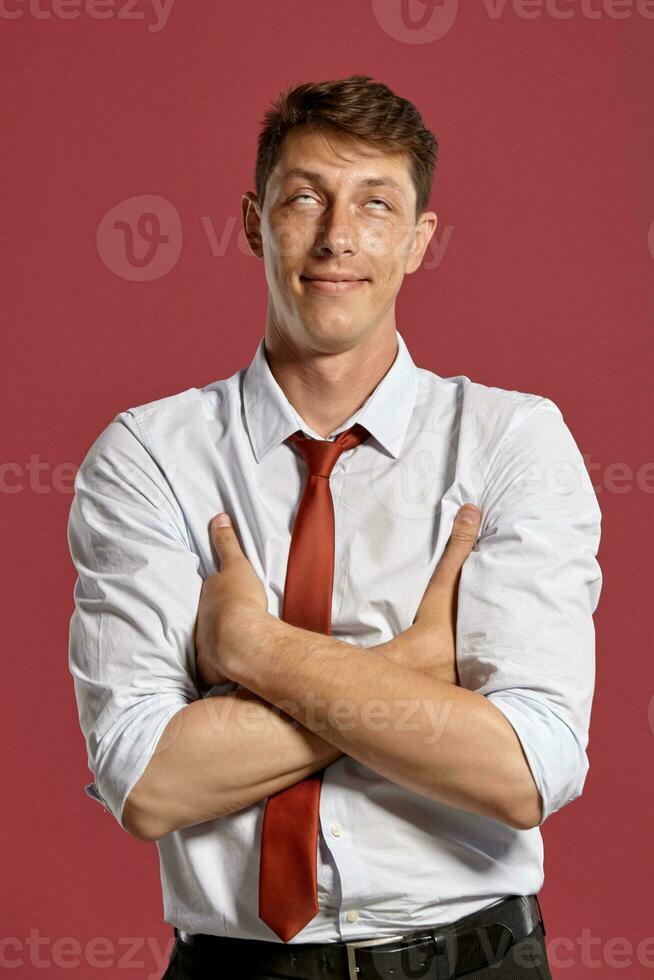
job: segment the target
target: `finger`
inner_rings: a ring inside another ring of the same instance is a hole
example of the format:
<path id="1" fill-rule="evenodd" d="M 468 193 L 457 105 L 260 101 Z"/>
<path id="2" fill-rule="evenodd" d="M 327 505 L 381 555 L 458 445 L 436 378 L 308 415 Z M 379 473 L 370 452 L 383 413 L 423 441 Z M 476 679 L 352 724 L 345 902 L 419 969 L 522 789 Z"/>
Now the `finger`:
<path id="1" fill-rule="evenodd" d="M 222 566 L 232 558 L 243 554 L 230 518 L 228 514 L 221 512 L 214 517 L 211 522 L 211 536 L 219 556 Z"/>
<path id="2" fill-rule="evenodd" d="M 464 562 L 475 544 L 480 524 L 481 513 L 478 507 L 467 503 L 460 509 L 455 517 L 451 534 L 447 544 L 429 583 L 439 587 L 453 588 Z"/>

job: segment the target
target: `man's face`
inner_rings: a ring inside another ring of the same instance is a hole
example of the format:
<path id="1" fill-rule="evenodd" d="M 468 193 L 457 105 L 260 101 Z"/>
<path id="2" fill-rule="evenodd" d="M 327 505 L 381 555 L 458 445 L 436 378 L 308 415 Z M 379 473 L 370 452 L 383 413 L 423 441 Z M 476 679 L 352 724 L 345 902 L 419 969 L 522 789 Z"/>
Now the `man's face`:
<path id="1" fill-rule="evenodd" d="M 426 212 L 417 223 L 415 216 L 416 197 L 407 155 L 382 151 L 364 143 L 331 135 L 327 137 L 303 127 L 287 133 L 279 159 L 268 180 L 262 213 L 254 194 L 243 195 L 244 218 L 252 251 L 263 257 L 269 292 L 269 313 L 275 329 L 302 348 L 338 351 L 351 346 L 359 338 L 369 335 L 384 324 L 394 324 L 394 304 L 405 273 L 416 271 L 436 225 L 436 214 Z"/>

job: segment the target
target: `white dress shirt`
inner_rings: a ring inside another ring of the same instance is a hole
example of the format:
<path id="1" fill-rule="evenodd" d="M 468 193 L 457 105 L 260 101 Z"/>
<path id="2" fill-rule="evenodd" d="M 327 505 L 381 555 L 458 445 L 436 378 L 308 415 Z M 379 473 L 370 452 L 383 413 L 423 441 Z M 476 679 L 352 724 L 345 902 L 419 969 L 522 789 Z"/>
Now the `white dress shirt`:
<path id="1" fill-rule="evenodd" d="M 398 351 L 392 366 L 368 398 L 329 438 L 359 421 L 372 434 L 365 443 L 341 454 L 330 477 L 336 516 L 332 636 L 365 648 L 388 640 L 410 627 L 462 502 L 473 502 L 483 511 L 478 539 L 461 572 L 456 633 L 457 661 L 461 686 L 484 694 L 502 711 L 518 735 L 544 804 L 543 820 L 581 794 L 588 768 L 587 745 L 595 667 L 593 618 L 603 580 L 597 560 L 601 514 L 582 456 L 557 406 L 546 397 L 486 386 L 463 376 L 445 378 L 415 365 L 398 331 Z M 209 519 L 223 509 L 231 515 L 246 555 L 266 587 L 269 612 L 280 618 L 292 526 L 306 477 L 306 466 L 286 438 L 298 430 L 319 439 L 292 407 L 270 371 L 262 337 L 249 367 L 223 379 L 122 411 L 100 432 L 77 471 L 67 539 L 78 574 L 70 627 L 69 661 L 93 782 L 84 788 L 121 823 L 124 800 L 145 769 L 169 718 L 198 697 L 193 634 L 202 580 L 218 570 L 210 537 Z M 430 800 L 395 784 L 347 755 L 327 766 L 321 788 L 318 863 L 319 913 L 290 942 L 351 941 L 446 924 L 512 894 L 538 893 L 543 883 L 543 845 L 539 827 L 523 830 Z M 264 799 L 237 812 L 168 834 L 158 840 L 165 921 L 184 932 L 276 941 L 278 937 L 258 916 L 258 869 Z M 231 681 L 204 694 L 217 696 L 238 686 Z"/>

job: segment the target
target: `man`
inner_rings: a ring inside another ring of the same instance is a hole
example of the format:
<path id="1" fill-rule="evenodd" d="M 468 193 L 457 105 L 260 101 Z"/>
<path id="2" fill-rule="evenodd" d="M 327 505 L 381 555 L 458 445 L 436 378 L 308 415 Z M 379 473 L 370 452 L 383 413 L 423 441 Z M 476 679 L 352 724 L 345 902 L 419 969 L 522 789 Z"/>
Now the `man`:
<path id="1" fill-rule="evenodd" d="M 543 882 L 542 822 L 581 794 L 588 767 L 586 750 L 594 676 L 593 614 L 600 594 L 600 512 L 583 460 L 557 406 L 547 398 L 436 375 L 415 365 L 395 321 L 395 300 L 405 275 L 418 270 L 438 219 L 427 209 L 437 145 L 414 106 L 364 75 L 288 90 L 267 114 L 257 154 L 256 191 L 243 194 L 244 226 L 253 255 L 263 259 L 269 294 L 264 336 L 247 371 L 120 413 L 97 438 L 79 469 L 69 524 L 69 547 L 79 575 L 71 624 L 70 663 L 94 782 L 87 788 L 135 838 L 158 843 L 166 918 L 177 936 L 166 977 L 450 977 L 550 977 L 536 896 Z"/>

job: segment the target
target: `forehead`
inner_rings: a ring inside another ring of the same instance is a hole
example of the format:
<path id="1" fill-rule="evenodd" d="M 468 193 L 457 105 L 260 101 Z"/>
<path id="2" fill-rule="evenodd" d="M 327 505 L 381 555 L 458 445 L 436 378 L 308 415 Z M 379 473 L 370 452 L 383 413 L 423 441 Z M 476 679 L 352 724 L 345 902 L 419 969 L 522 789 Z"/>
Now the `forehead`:
<path id="1" fill-rule="evenodd" d="M 391 151 L 368 144 L 360 140 L 335 134 L 324 135 L 318 132 L 298 127 L 285 135 L 277 163 L 270 176 L 276 184 L 300 175 L 291 171 L 305 171 L 321 178 L 326 184 L 337 183 L 357 184 L 364 181 L 388 180 L 398 191 L 410 195 L 413 187 L 409 169 L 410 156 L 404 151 Z"/>

